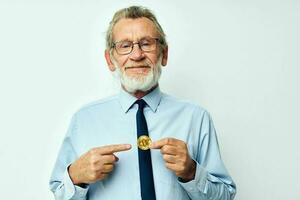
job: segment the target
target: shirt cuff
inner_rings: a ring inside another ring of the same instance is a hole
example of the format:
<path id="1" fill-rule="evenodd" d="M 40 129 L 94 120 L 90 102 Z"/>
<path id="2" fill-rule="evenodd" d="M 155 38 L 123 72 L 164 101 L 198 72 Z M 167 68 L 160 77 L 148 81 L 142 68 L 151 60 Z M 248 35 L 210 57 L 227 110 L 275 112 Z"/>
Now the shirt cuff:
<path id="1" fill-rule="evenodd" d="M 195 160 L 196 164 L 196 169 L 195 178 L 192 180 L 188 182 L 182 182 L 178 181 L 183 188 L 189 193 L 192 193 L 199 192 L 199 190 L 203 193 L 207 193 L 206 184 L 208 176 L 208 173 L 206 169 L 197 162 Z"/>
<path id="2" fill-rule="evenodd" d="M 74 198 L 75 199 L 83 199 L 86 195 L 88 191 L 88 185 L 85 187 L 81 187 L 73 184 L 73 183 L 69 175 L 68 170 L 69 166 L 68 166 L 65 171 L 64 176 L 63 182 L 65 187 L 65 195 L 67 198 L 68 199 Z"/>

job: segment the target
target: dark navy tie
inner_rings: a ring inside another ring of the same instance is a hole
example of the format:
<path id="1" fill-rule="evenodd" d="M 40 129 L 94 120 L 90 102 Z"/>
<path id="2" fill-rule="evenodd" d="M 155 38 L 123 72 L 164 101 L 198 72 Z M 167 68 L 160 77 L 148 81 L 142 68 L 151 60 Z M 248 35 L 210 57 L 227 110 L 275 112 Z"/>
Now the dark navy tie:
<path id="1" fill-rule="evenodd" d="M 155 193 L 152 167 L 150 149 L 146 150 L 142 150 L 138 147 L 139 167 L 140 180 L 141 192 L 142 200 L 156 200 Z M 146 104 L 146 102 L 142 99 L 140 99 L 135 102 L 138 104 L 138 110 L 136 115 L 137 129 L 137 137 L 138 139 L 141 135 L 145 135 L 148 136 L 148 129 L 146 121 L 143 110 Z"/>

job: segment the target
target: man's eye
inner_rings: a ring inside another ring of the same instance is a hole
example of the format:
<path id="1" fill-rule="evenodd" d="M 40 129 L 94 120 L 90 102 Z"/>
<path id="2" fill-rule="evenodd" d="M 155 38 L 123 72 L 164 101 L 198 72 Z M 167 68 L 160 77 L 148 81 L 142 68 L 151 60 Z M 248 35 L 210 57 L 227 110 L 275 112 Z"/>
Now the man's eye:
<path id="1" fill-rule="evenodd" d="M 130 48 L 131 47 L 131 43 L 127 42 L 125 43 L 121 43 L 119 47 L 122 48 Z"/>
<path id="2" fill-rule="evenodd" d="M 141 43 L 139 43 L 143 46 L 147 46 L 151 45 L 149 41 L 141 41 Z"/>

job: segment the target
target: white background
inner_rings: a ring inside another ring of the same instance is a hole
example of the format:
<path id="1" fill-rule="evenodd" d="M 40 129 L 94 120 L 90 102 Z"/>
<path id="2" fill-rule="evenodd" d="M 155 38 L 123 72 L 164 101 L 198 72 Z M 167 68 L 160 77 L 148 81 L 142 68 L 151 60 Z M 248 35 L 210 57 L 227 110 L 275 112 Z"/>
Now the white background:
<path id="1" fill-rule="evenodd" d="M 61 143 L 73 113 L 85 103 L 117 93 L 119 89 L 118 82 L 114 80 L 106 66 L 104 58 L 105 31 L 114 12 L 123 7 L 135 4 L 147 6 L 154 11 L 166 33 L 169 44 L 169 62 L 162 75 L 161 88 L 164 92 L 193 101 L 205 107 L 212 115 L 218 134 L 223 159 L 238 187 L 237 200 L 293 200 L 300 199 L 299 184 L 300 157 L 298 144 L 300 140 L 299 116 L 300 110 L 299 80 L 300 24 L 300 2 L 295 0 L 275 1 L 259 0 L 237 1 L 177 1 L 167 0 L 136 1 L 62 0 L 34 1 L 0 0 L 0 150 L 0 199 L 46 200 L 54 199 L 48 188 L 48 181 Z"/>

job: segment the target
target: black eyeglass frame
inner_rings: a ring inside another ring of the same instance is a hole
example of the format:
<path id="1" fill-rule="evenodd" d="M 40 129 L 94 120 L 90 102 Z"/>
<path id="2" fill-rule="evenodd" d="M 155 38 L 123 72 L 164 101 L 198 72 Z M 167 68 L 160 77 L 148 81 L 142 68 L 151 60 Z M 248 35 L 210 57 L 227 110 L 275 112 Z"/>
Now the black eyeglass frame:
<path id="1" fill-rule="evenodd" d="M 126 40 L 115 42 L 113 43 L 112 48 L 114 48 L 119 55 L 130 55 L 128 54 L 132 53 L 133 49 L 135 44 L 138 44 L 140 50 L 144 52 L 150 52 L 156 50 L 156 48 L 152 50 L 146 50 L 146 51 L 142 48 L 141 41 L 143 41 L 145 39 L 154 39 L 155 41 L 155 46 L 157 46 L 157 44 L 162 44 L 161 40 L 158 38 L 148 37 L 146 37 L 136 42 Z M 119 43 L 123 43 L 121 42 L 130 42 L 131 44 L 131 50 L 129 52 L 123 53 L 118 52 L 117 47 L 116 49 L 116 45 Z"/>

